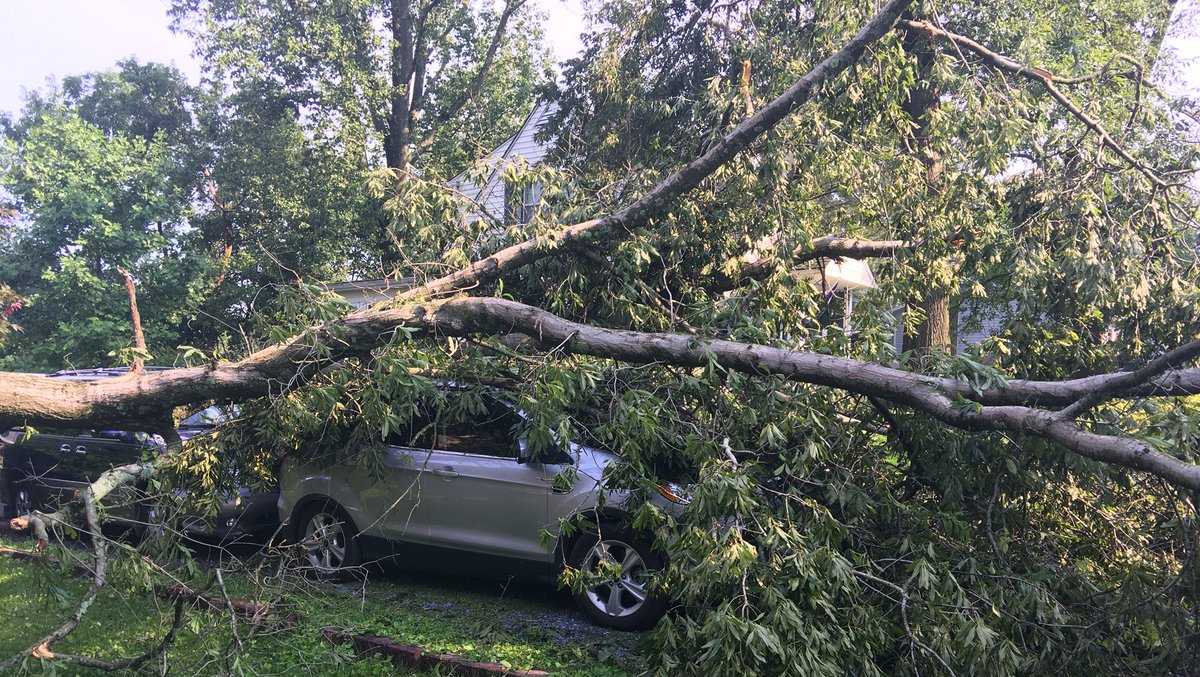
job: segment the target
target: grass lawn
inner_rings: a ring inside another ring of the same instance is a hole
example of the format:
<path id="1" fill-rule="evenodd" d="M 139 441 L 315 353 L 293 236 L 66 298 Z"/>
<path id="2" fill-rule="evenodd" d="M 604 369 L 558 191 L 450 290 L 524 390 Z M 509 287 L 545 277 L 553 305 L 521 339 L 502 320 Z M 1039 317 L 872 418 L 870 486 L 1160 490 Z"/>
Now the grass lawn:
<path id="1" fill-rule="evenodd" d="M 225 658 L 226 650 L 236 645 L 229 615 L 192 609 L 168 657 L 170 674 L 321 675 L 401 675 L 391 663 L 375 658 L 356 658 L 351 647 L 333 647 L 321 640 L 320 629 L 329 625 L 352 632 L 386 636 L 436 652 L 451 653 L 521 669 L 537 668 L 561 675 L 616 677 L 637 670 L 636 635 L 609 631 L 591 625 L 569 605 L 565 597 L 537 586 L 421 577 L 397 573 L 373 574 L 367 584 L 330 584 L 289 576 L 279 580 L 263 572 L 224 576 L 229 596 L 268 601 L 282 600 L 284 607 L 301 615 L 294 628 L 266 630 L 252 636 L 249 626 L 240 621 L 237 631 L 245 647 L 232 658 Z M 53 647 L 54 651 L 112 659 L 138 655 L 157 643 L 172 620 L 172 602 L 144 592 L 146 586 L 117 564 L 107 587 L 73 634 Z M 62 622 L 74 609 L 88 582 L 43 564 L 0 557 L 0 661 L 21 650 Z M 93 672 L 72 665 L 29 659 L 18 674 L 86 675 Z M 0 544 L 28 549 L 32 542 L 2 537 Z M 159 674 L 162 664 L 142 668 Z"/>

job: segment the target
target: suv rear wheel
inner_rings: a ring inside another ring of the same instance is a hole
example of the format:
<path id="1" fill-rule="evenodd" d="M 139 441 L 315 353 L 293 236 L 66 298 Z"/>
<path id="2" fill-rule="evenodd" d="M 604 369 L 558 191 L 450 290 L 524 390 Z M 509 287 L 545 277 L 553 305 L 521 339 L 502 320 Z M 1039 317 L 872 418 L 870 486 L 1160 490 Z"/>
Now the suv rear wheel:
<path id="1" fill-rule="evenodd" d="M 590 576 L 596 577 L 596 582 L 589 582 L 583 592 L 574 596 L 577 604 L 596 624 L 622 630 L 643 630 L 651 627 L 665 614 L 666 602 L 648 591 L 649 574 L 662 568 L 664 563 L 661 557 L 643 540 L 626 530 L 610 526 L 601 529 L 601 534 L 584 535 L 573 547 L 570 560 L 572 565 Z"/>
<path id="2" fill-rule="evenodd" d="M 303 550 L 304 562 L 320 576 L 331 577 L 343 576 L 360 565 L 361 559 L 356 530 L 343 509 L 331 502 L 319 502 L 304 511 L 298 523 L 298 542 Z"/>

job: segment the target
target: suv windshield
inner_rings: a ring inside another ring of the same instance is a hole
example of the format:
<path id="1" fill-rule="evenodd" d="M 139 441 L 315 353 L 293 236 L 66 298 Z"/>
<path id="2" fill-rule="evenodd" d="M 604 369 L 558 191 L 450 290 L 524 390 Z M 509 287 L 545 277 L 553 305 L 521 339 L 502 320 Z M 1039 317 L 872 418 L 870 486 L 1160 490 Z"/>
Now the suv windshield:
<path id="1" fill-rule="evenodd" d="M 222 407 L 214 405 L 195 412 L 180 422 L 179 427 L 214 427 L 233 419 L 238 414 L 237 407 Z"/>

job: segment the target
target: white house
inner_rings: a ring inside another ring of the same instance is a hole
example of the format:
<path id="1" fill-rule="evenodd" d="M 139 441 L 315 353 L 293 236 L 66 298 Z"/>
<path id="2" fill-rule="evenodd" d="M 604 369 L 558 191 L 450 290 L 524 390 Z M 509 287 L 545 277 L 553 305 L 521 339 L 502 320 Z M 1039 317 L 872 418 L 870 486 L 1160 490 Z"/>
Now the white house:
<path id="1" fill-rule="evenodd" d="M 528 223 L 541 197 L 540 187 L 536 185 L 523 187 L 520 195 L 514 195 L 501 176 L 505 166 L 522 159 L 531 166 L 540 163 L 548 153 L 551 145 L 540 138 L 550 118 L 558 109 L 554 102 L 538 102 L 531 111 L 518 131 L 498 146 L 481 161 L 490 169 L 482 185 L 477 185 L 465 172 L 450 180 L 448 185 L 475 203 L 480 213 L 468 214 L 468 221 L 479 219 L 484 214 L 498 222 Z"/>
<path id="2" fill-rule="evenodd" d="M 498 146 L 481 161 L 490 169 L 481 186 L 464 172 L 449 181 L 448 185 L 476 204 L 477 211 L 464 215 L 468 222 L 487 217 L 500 223 L 510 219 L 519 223 L 529 222 L 541 197 L 541 190 L 537 185 L 524 187 L 519 196 L 513 195 L 501 176 L 504 168 L 510 163 L 523 160 L 531 166 L 541 162 L 548 152 L 551 145 L 538 139 L 550 117 L 558 108 L 553 102 L 538 102 L 526 117 L 519 130 Z M 413 285 L 413 277 L 390 279 L 371 279 L 342 282 L 326 285 L 327 290 L 340 295 L 356 308 L 361 308 L 390 298 Z M 511 213 L 505 213 L 508 205 L 512 206 Z"/>

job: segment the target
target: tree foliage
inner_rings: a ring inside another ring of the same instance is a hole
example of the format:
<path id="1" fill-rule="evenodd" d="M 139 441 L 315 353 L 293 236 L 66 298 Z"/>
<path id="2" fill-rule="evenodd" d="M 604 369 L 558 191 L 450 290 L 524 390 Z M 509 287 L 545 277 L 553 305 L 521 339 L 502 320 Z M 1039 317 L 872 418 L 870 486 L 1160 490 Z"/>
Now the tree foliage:
<path id="1" fill-rule="evenodd" d="M 195 167 L 190 157 L 191 116 L 185 105 L 190 91 L 178 71 L 129 61 L 117 72 L 67 80 L 63 91 L 31 99 L 23 117 L 8 125 L 4 150 L 4 189 L 13 197 L 16 213 L 7 229 L 8 253 L 0 264 L 0 278 L 29 302 L 12 317 L 24 327 L 6 346 L 5 365 L 24 370 L 107 363 L 130 342 L 128 310 L 121 302 L 122 279 L 116 268 L 125 266 L 142 282 L 144 312 L 155 318 L 147 338 L 155 353 L 169 355 L 179 346 L 181 325 L 196 312 L 204 291 L 206 260 L 189 255 L 194 237 L 188 222 Z"/>
<path id="2" fill-rule="evenodd" d="M 1170 99 L 1147 81 L 1172 7 L 1154 2 L 1033 3 L 917 7 L 799 110 L 671 200 L 622 217 L 669 170 L 721 146 L 729 132 L 847 42 L 875 10 L 864 2 L 653 2 L 610 0 L 595 7 L 595 27 L 560 87 L 551 166 L 506 168 L 506 182 L 539 184 L 545 197 L 529 224 L 460 223 L 467 205 L 438 179 L 471 154 L 463 138 L 485 138 L 473 122 L 442 127 L 430 121 L 474 73 L 457 56 L 469 44 L 476 64 L 499 17 L 454 6 L 429 20 L 464 20 L 437 48 L 446 79 L 432 78 L 426 114 L 410 131 L 430 142 L 413 156 L 422 173 L 375 173 L 358 160 L 389 146 L 396 122 L 387 43 L 369 30 L 396 8 L 334 2 L 293 15 L 274 4 L 178 3 L 180 17 L 197 17 L 207 60 L 233 94 L 213 98 L 210 160 L 215 208 L 196 220 L 208 242 L 232 242 L 226 297 L 258 329 L 237 346 L 210 339 L 183 359 L 200 365 L 247 355 L 261 381 L 279 384 L 278 360 L 303 384 L 251 402 L 239 424 L 173 457 L 172 480 L 212 489 L 262 470 L 282 454 L 354 454 L 368 468 L 388 431 L 404 425 L 435 379 L 504 385 L 526 412 L 530 440 L 585 439 L 621 454 L 606 483 L 645 496 L 662 480 L 691 485 L 690 503 L 678 519 L 646 503 L 633 518 L 671 558 L 660 587 L 680 604 L 650 635 L 655 674 L 1186 674 L 1197 659 L 1197 497 L 1161 479 L 1072 454 L 1033 428 L 976 431 L 944 427 L 914 402 L 776 368 L 733 367 L 714 351 L 695 361 L 663 335 L 598 333 L 643 341 L 641 355 L 586 348 L 585 328 L 679 333 L 694 346 L 716 338 L 841 358 L 860 372 L 881 363 L 940 384 L 958 412 L 996 408 L 982 395 L 1022 378 L 1056 380 L 1138 368 L 1197 337 L 1196 201 L 1186 182 L 1198 158 L 1177 127 Z M 354 315 L 310 281 L 383 255 L 375 226 L 383 222 L 420 279 L 462 268 L 462 278 L 420 289 L 498 297 L 431 302 Z M 1195 464 L 1199 415 L 1194 398 L 1084 398 L 1067 408 L 1086 432 L 1134 438 L 1167 457 Z M 899 242 L 871 264 L 877 284 L 847 304 L 800 255 L 829 234 Z M 69 109 L 29 130 L 21 148 L 38 150 L 37 134 L 86 139 L 135 173 L 160 141 L 99 136 Z M 942 307 L 959 337 L 986 321 L 992 335 L 958 352 L 954 341 L 910 351 L 896 337 L 928 334 L 934 307 Z M 238 294 L 262 284 L 261 269 L 296 273 L 266 309 Z M 26 149 L 14 187 L 70 173 Z M 535 72 L 531 45 L 517 43 L 506 76 L 529 85 Z M 42 199 L 49 223 L 82 222 L 57 195 Z M 546 343 L 550 321 L 579 323 L 556 343 Z M 495 91 L 486 118 L 498 120 L 506 98 Z M 445 410 L 471 411 L 470 388 Z M 500 336 L 521 322 L 522 341 Z"/>
<path id="3" fill-rule="evenodd" d="M 754 152 L 731 164 L 644 233 L 628 238 L 606 268 L 567 264 L 533 283 L 532 302 L 607 325 L 683 330 L 902 364 L 986 386 L 1011 378 L 1063 378 L 1136 364 L 1196 335 L 1195 206 L 1128 165 L 1037 83 L 996 69 L 952 44 L 917 44 L 921 36 L 901 31 L 883 40 L 815 106 L 781 126 Z M 650 473 L 658 454 L 684 458 L 702 479 L 685 524 L 666 529 L 672 588 L 688 609 L 656 630 L 658 671 L 666 675 L 701 664 L 708 670 L 798 674 L 945 672 L 982 674 L 1170 672 L 1192 660 L 1186 630 L 1194 596 L 1195 508 L 1187 496 L 1065 457 L 1050 444 L 1005 434 L 965 435 L 887 411 L 888 404 L 744 376 L 614 367 L 596 382 L 606 401 L 621 384 L 608 420 L 640 422 L 616 435 L 636 478 Z M 639 179 L 690 157 L 837 43 L 860 16 L 845 3 L 610 3 L 598 8 L 601 24 L 569 71 L 561 112 L 560 152 L 579 182 L 602 195 L 639 190 Z M 938 9 L 937 24 L 1062 79 L 1089 76 L 1061 88 L 1160 176 L 1195 167 L 1195 151 L 1177 136 L 1169 101 L 1140 78 L 1154 60 L 1170 8 L 1159 4 L 993 4 Z M 787 254 L 829 233 L 918 243 L 887 262 L 872 262 L 879 288 L 858 301 L 850 335 L 829 320 L 838 298 L 792 278 Z M 911 334 L 923 320 L 917 301 L 931 287 L 945 288 L 964 314 L 961 332 L 987 319 L 994 334 L 961 356 L 898 354 L 892 340 L 896 313 Z M 1133 432 L 1194 461 L 1196 411 L 1187 403 L 1107 407 L 1091 416 L 1095 428 Z M 775 275 L 727 293 L 711 289 L 714 271 L 736 274 L 748 250 L 779 260 Z M 738 515 L 740 531 L 709 531 L 702 526 L 726 514 Z M 912 100 L 931 90 L 939 102 L 913 119 Z M 942 176 L 928 180 L 933 160 Z"/>

